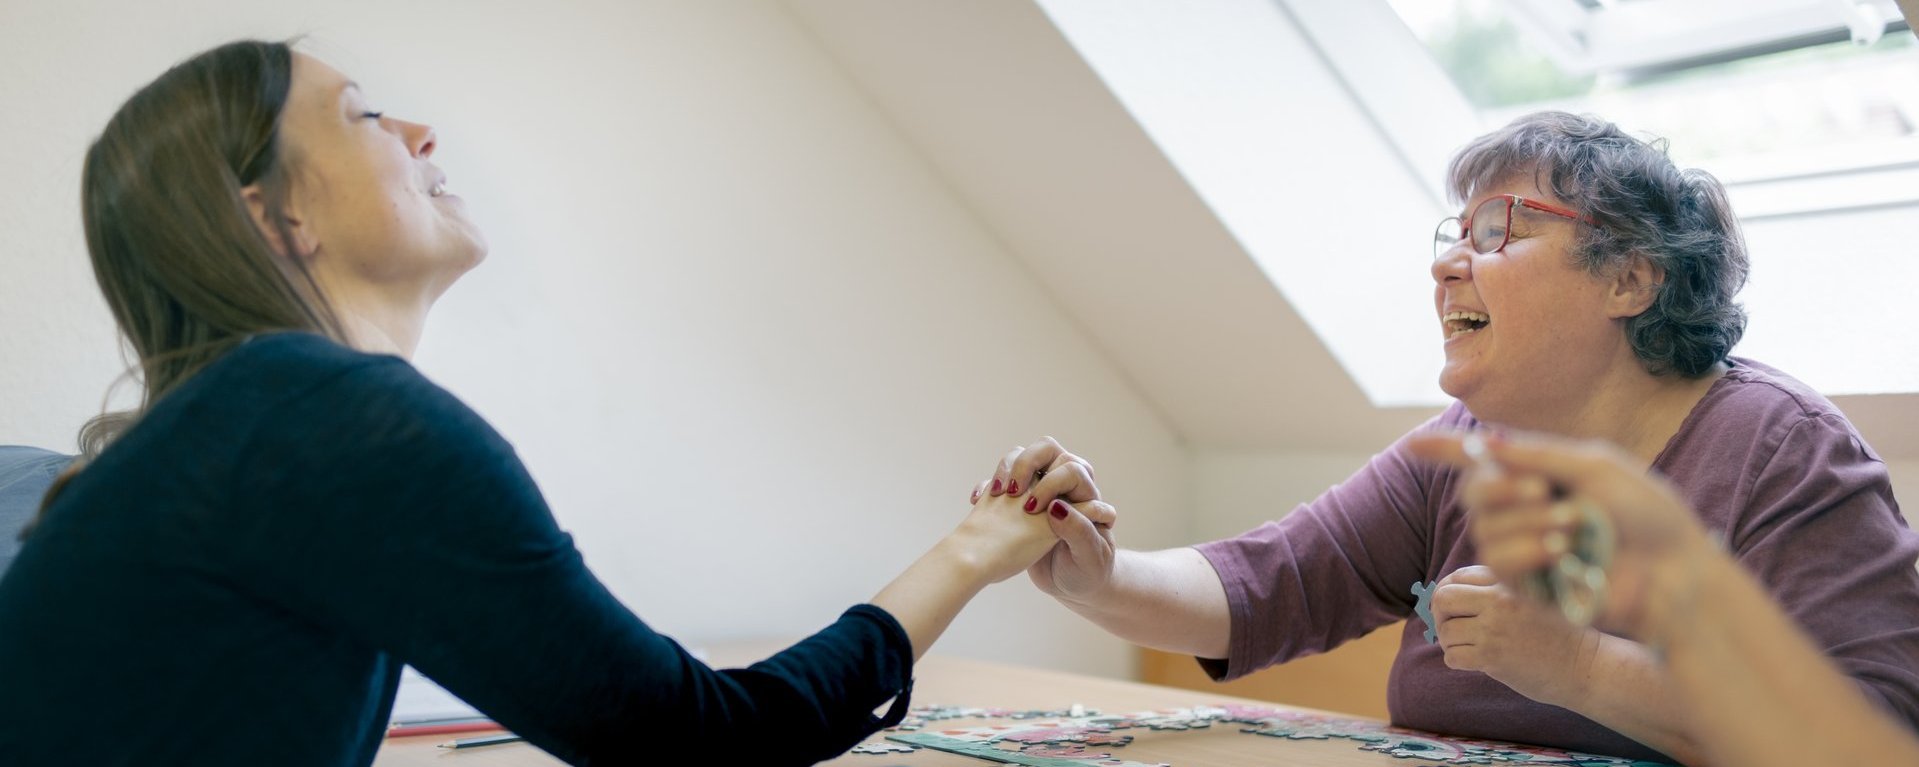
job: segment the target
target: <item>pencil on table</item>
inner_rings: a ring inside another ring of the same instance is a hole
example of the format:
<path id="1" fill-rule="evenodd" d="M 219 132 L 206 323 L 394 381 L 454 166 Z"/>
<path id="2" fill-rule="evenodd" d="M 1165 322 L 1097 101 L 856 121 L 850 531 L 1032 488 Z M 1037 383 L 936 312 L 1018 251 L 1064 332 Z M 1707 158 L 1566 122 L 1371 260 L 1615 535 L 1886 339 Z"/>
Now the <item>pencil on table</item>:
<path id="1" fill-rule="evenodd" d="M 455 749 L 460 749 L 517 742 L 524 741 L 523 737 L 508 733 L 506 734 L 459 739 L 448 741 L 439 745 L 440 748 Z"/>

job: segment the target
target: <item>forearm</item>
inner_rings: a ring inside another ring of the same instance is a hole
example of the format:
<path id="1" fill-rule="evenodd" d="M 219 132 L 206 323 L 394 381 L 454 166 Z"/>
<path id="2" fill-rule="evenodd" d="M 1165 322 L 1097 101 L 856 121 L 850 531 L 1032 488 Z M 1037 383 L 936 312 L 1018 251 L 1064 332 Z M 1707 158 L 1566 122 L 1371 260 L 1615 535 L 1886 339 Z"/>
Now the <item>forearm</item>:
<path id="1" fill-rule="evenodd" d="M 1564 706 L 1604 726 L 1688 765 L 1701 764 L 1703 754 L 1694 739 L 1689 736 L 1687 726 L 1689 707 L 1674 693 L 1676 684 L 1653 652 L 1641 643 L 1589 630 L 1587 636 L 1598 644 L 1589 665 L 1575 670 L 1578 690 Z"/>
<path id="2" fill-rule="evenodd" d="M 1834 665 L 1736 562 L 1716 552 L 1705 552 L 1698 564 L 1678 571 L 1658 593 L 1676 595 L 1652 630 L 1665 644 L 1669 669 L 1698 739 L 1712 764 L 1720 765 L 1881 764 L 1919 764 L 1919 742 L 1866 699 L 1855 684 Z"/>
<path id="3" fill-rule="evenodd" d="M 890 613 L 911 638 L 914 660 L 920 659 L 969 601 L 981 591 L 988 582 L 979 564 L 965 555 L 963 547 L 952 545 L 949 539 L 931 549 L 874 597 L 870 602 Z"/>
<path id="4" fill-rule="evenodd" d="M 1225 589 L 1215 569 L 1199 552 L 1187 547 L 1154 552 L 1118 551 L 1111 578 L 1101 592 L 1084 599 L 1060 598 L 1061 603 L 1117 636 L 1145 647 L 1209 658 L 1225 658 L 1228 654 L 1231 621 Z"/>

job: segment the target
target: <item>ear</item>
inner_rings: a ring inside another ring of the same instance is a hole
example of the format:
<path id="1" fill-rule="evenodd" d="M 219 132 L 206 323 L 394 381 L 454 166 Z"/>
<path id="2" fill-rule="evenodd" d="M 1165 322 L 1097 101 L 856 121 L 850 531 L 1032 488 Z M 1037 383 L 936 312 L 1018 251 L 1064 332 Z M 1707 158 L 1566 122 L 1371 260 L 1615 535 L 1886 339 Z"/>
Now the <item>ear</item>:
<path id="1" fill-rule="evenodd" d="M 317 243 L 312 241 L 309 230 L 303 225 L 303 219 L 290 205 L 276 213 L 268 206 L 266 194 L 258 184 L 242 187 L 241 194 L 254 224 L 272 249 L 281 256 L 305 258 L 317 251 Z"/>
<path id="2" fill-rule="evenodd" d="M 1612 278 L 1607 299 L 1608 316 L 1614 320 L 1637 316 L 1647 310 L 1655 299 L 1665 277 L 1664 270 L 1643 254 L 1633 252 L 1625 265 Z"/>

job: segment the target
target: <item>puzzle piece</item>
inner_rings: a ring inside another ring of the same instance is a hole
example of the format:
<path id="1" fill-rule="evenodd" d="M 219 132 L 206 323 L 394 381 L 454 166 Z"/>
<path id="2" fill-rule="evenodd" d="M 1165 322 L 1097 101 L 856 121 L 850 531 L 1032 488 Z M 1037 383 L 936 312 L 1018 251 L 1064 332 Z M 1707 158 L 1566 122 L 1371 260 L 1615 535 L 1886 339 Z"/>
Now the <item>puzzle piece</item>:
<path id="1" fill-rule="evenodd" d="M 1024 767 L 1172 767 L 1164 763 L 1146 763 L 1111 758 L 1110 754 L 1079 752 L 1071 756 L 1055 755 L 1051 746 L 1043 746 L 1033 749 L 1038 752 L 1002 750 L 995 743 L 961 739 L 928 732 L 888 734 L 887 739 L 923 746 L 930 749 L 974 757 L 1002 764 L 1012 764 Z"/>
<path id="2" fill-rule="evenodd" d="M 1079 706 L 1057 711 L 1018 711 L 999 709 L 928 708 L 929 720 L 966 717 L 1013 720 L 1009 723 L 960 726 L 924 732 L 894 732 L 885 736 L 891 741 L 1027 767 L 1156 767 L 1152 764 L 1116 759 L 1107 751 L 1131 745 L 1135 736 L 1120 731 L 1140 729 L 1172 733 L 1210 728 L 1215 722 L 1242 724 L 1241 732 L 1292 740 L 1349 740 L 1357 742 L 1360 750 L 1406 759 L 1455 765 L 1537 765 L 1544 767 L 1664 767 L 1655 763 L 1443 736 L 1396 728 L 1381 722 L 1347 719 L 1259 706 L 1232 705 L 1216 707 L 1175 708 L 1108 716 L 1058 716 L 1085 709 Z M 1427 598 L 1432 586 L 1415 583 L 1414 594 Z"/>
<path id="3" fill-rule="evenodd" d="M 995 716 L 987 709 L 937 705 L 910 708 L 909 716 L 925 721 L 937 721 L 958 718 L 978 718 Z M 992 711 L 1004 711 L 1002 708 Z"/>
<path id="4" fill-rule="evenodd" d="M 1432 612 L 1432 592 L 1436 585 L 1437 581 L 1426 583 L 1415 581 L 1411 587 L 1411 592 L 1417 599 L 1415 610 L 1417 617 L 1423 621 L 1426 626 L 1424 637 L 1429 644 L 1437 644 L 1436 624 Z"/>
<path id="5" fill-rule="evenodd" d="M 1281 715 L 1241 731 L 1259 735 L 1297 740 L 1324 740 L 1336 738 L 1359 741 L 1359 749 L 1405 759 L 1414 759 L 1457 765 L 1534 765 L 1558 767 L 1660 767 L 1657 763 L 1443 736 L 1401 729 L 1377 722 L 1350 720 L 1293 712 L 1275 712 Z"/>
<path id="6" fill-rule="evenodd" d="M 853 747 L 849 753 L 860 754 L 895 754 L 912 753 L 918 751 L 918 747 L 909 744 L 884 741 L 871 741 Z"/>

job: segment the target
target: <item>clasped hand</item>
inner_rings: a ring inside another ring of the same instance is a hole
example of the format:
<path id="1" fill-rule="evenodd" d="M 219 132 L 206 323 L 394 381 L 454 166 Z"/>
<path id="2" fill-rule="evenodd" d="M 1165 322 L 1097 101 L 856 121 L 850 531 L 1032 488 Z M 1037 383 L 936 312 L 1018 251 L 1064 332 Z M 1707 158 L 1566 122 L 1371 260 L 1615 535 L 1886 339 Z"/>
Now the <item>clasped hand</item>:
<path id="1" fill-rule="evenodd" d="M 1067 600 L 1088 598 L 1104 585 L 1110 574 L 1116 550 L 1111 527 L 1118 521 L 1115 509 L 1100 498 L 1092 465 L 1047 436 L 1030 445 L 1014 448 L 1003 457 L 993 474 L 977 483 L 970 498 L 975 508 L 961 528 L 974 523 L 983 531 L 997 531 L 999 540 L 1013 541 L 993 572 L 996 582 L 1024 568 L 1037 586 L 1050 595 Z M 1046 530 L 1045 536 L 1019 535 L 1023 531 Z"/>

